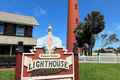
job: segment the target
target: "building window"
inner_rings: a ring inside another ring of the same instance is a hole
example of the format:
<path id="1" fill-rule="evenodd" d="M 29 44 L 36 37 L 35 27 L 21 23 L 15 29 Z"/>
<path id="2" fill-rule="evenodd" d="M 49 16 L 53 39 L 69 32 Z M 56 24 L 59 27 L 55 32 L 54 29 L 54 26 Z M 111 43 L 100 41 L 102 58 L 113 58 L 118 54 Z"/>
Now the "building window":
<path id="1" fill-rule="evenodd" d="M 78 4 L 76 2 L 75 7 L 76 11 L 78 8 Z"/>
<path id="2" fill-rule="evenodd" d="M 16 36 L 24 36 L 24 27 L 20 26 L 17 26 L 16 29 Z"/>
<path id="3" fill-rule="evenodd" d="M 0 34 L 3 34 L 4 32 L 4 24 L 0 23 Z"/>
<path id="4" fill-rule="evenodd" d="M 77 17 L 75 21 L 77 25 L 78 23 L 79 25 L 79 21 Z"/>

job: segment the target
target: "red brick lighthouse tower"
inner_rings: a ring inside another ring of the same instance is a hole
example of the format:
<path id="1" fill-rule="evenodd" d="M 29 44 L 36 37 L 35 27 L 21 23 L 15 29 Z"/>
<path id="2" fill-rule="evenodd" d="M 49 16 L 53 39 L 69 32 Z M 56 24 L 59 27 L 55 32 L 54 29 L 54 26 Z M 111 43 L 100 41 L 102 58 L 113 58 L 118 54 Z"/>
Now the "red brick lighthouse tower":
<path id="1" fill-rule="evenodd" d="M 67 47 L 68 51 L 72 51 L 73 49 L 73 48 L 75 41 L 74 30 L 79 23 L 80 22 L 79 11 L 78 4 L 78 0 L 68 0 L 68 27 L 67 31 L 68 29 L 67 34 Z"/>
<path id="2" fill-rule="evenodd" d="M 67 34 L 67 47 L 68 51 L 73 51 L 74 43 L 76 42 L 74 32 L 75 29 L 80 22 L 79 12 L 78 1 L 79 0 L 68 0 L 68 24 L 67 31 L 68 29 Z M 74 74 L 75 80 L 80 80 L 79 75 L 79 61 L 78 54 L 74 54 L 74 66 L 75 76 Z"/>

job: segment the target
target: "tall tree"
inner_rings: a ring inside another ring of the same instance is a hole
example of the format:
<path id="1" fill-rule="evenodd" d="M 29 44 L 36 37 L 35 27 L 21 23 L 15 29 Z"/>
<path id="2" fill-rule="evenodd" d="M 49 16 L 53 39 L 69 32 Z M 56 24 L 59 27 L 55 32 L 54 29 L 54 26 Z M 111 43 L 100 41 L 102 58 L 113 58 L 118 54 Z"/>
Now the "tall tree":
<path id="1" fill-rule="evenodd" d="M 94 47 L 95 41 L 95 36 L 93 35 L 96 35 L 101 32 L 103 31 L 105 26 L 103 25 L 105 24 L 104 20 L 104 16 L 98 11 L 91 11 L 93 12 L 89 13 L 85 19 L 86 27 L 87 27 L 89 32 L 88 33 L 92 35 L 91 38 L 90 38 L 88 43 L 89 43 L 90 48 L 89 49 L 90 53 L 89 51 L 89 55 L 92 55 L 92 48 Z"/>
<path id="2" fill-rule="evenodd" d="M 102 43 L 101 44 L 101 48 L 104 48 L 104 44 L 106 43 L 106 39 L 107 39 L 109 35 L 105 33 L 104 33 L 100 35 L 99 40 L 100 38 Z"/>
<path id="3" fill-rule="evenodd" d="M 98 11 L 93 11 L 86 16 L 88 17 L 85 17 L 86 28 L 87 27 L 89 31 L 89 32 L 93 34 L 97 34 L 104 30 L 105 25 L 103 24 L 105 24 L 104 20 L 104 16 Z"/>
<path id="4" fill-rule="evenodd" d="M 92 55 L 92 48 L 94 47 L 95 41 L 95 35 L 96 35 L 102 31 L 103 31 L 105 26 L 104 25 L 104 16 L 98 11 L 93 11 L 87 15 L 87 18 L 86 16 L 84 22 L 79 25 L 78 26 L 75 30 L 76 39 L 77 41 L 78 47 L 83 47 L 86 42 L 89 46 L 89 55 Z"/>
<path id="5" fill-rule="evenodd" d="M 117 34 L 113 33 L 114 34 L 110 34 L 108 37 L 107 39 L 106 37 L 105 43 L 102 45 L 106 46 L 120 41 L 118 37 L 117 38 Z"/>

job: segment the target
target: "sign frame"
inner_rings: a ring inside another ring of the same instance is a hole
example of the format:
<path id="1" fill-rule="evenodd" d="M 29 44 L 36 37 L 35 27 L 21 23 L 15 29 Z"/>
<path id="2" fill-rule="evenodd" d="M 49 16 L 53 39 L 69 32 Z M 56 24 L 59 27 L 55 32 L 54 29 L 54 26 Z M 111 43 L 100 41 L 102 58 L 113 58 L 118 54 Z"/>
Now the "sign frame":
<path id="1" fill-rule="evenodd" d="M 56 73 L 56 74 L 53 75 L 41 76 L 29 77 L 31 76 L 27 77 L 25 77 L 23 76 L 24 72 L 23 74 L 24 70 L 23 72 L 24 68 L 24 59 L 25 55 L 33 55 L 37 53 L 32 53 L 34 52 L 30 53 L 23 53 L 22 56 L 22 62 L 21 69 L 22 67 L 21 72 L 21 80 L 39 80 L 37 79 L 42 80 L 74 80 L 75 78 L 74 77 L 75 73 L 74 68 L 74 54 L 71 52 L 66 52 L 62 54 L 64 55 L 68 55 L 72 57 L 72 67 L 73 65 L 72 69 L 73 71 L 72 72 L 74 73 L 70 74 L 72 73 L 68 74 L 60 75 Z M 61 54 L 60 53 L 60 55 L 61 55 Z"/>

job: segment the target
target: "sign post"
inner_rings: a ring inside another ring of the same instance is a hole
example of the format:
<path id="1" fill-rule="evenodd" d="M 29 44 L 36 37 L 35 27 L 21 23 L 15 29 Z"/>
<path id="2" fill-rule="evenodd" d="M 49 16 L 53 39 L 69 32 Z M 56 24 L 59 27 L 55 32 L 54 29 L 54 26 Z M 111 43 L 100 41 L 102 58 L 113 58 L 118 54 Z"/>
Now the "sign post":
<path id="1" fill-rule="evenodd" d="M 16 78 L 15 76 L 16 80 L 21 80 L 21 72 L 22 60 L 23 47 L 23 42 L 18 42 L 18 45 L 16 51 L 16 71 L 15 69 L 16 73 Z"/>

